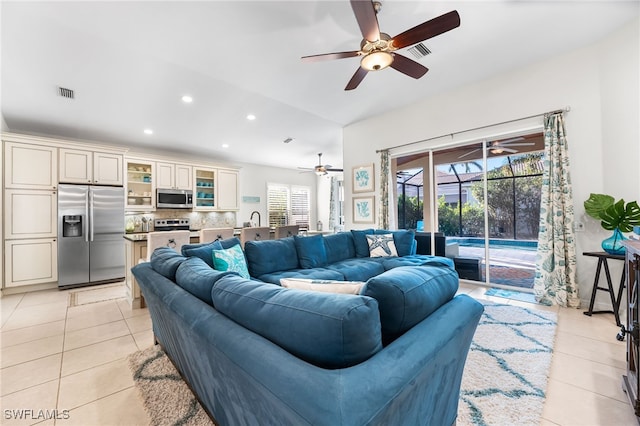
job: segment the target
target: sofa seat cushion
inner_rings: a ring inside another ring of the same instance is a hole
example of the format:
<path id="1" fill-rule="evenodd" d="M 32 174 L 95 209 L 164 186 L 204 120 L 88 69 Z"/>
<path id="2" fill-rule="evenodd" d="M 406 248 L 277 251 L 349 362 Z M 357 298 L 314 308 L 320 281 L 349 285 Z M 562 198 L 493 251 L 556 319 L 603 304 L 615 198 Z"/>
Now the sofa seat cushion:
<path id="1" fill-rule="evenodd" d="M 206 303 L 212 306 L 211 291 L 215 282 L 222 277 L 228 275 L 238 275 L 234 272 L 230 272 L 220 271 L 213 269 L 203 260 L 195 256 L 186 259 L 177 269 L 175 281 L 177 285 Z"/>
<path id="2" fill-rule="evenodd" d="M 366 281 L 372 277 L 383 273 L 385 270 L 383 263 L 367 259 L 362 258 L 360 259 L 349 259 L 333 263 L 327 266 L 327 269 L 339 272 L 344 278 L 344 280 L 353 281 Z"/>
<path id="3" fill-rule="evenodd" d="M 319 367 L 333 369 L 350 367 L 366 360 L 382 349 L 378 304 L 373 298 L 362 296 L 290 290 L 279 286 L 247 280 L 237 276 L 226 276 L 217 281 L 212 290 L 212 298 L 216 309 L 237 323 L 266 338 L 296 356 Z"/>
<path id="4" fill-rule="evenodd" d="M 454 270 L 454 264 L 453 260 L 445 257 L 426 255 L 411 255 L 409 256 L 390 258 L 382 258 L 381 263 L 385 270 L 391 269 L 404 266 L 419 266 L 423 265 L 446 266 Z"/>
<path id="5" fill-rule="evenodd" d="M 253 277 L 257 277 L 274 272 L 300 268 L 296 248 L 293 237 L 287 237 L 276 240 L 270 240 L 248 241 L 245 243 L 244 250 L 247 260 L 249 273 Z"/>
<path id="6" fill-rule="evenodd" d="M 368 280 L 361 293 L 374 298 L 378 301 L 380 312 L 383 342 L 386 345 L 420 322 L 444 304 L 453 298 L 458 288 L 458 276 L 454 269 L 444 266 L 405 266 L 394 268 Z"/>
<path id="7" fill-rule="evenodd" d="M 345 279 L 343 274 L 337 271 L 325 268 L 316 268 L 312 269 L 295 269 L 283 271 L 279 271 L 261 275 L 256 278 L 267 283 L 280 284 L 280 279 L 285 278 L 301 278 L 325 280 L 337 280 L 342 281 Z"/>
<path id="8" fill-rule="evenodd" d="M 176 272 L 178 268 L 187 258 L 178 253 L 170 247 L 160 247 L 152 253 L 150 261 L 151 266 L 156 272 L 175 282 Z"/>

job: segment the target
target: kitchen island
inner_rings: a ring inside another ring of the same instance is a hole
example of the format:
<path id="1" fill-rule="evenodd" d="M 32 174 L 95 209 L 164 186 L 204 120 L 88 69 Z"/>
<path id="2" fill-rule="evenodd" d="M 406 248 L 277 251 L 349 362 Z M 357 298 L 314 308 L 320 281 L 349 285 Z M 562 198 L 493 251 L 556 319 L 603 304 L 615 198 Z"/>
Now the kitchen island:
<path id="1" fill-rule="evenodd" d="M 125 243 L 125 269 L 126 267 L 125 281 L 127 290 L 127 299 L 133 309 L 145 307 L 144 299 L 141 296 L 140 289 L 136 280 L 131 272 L 131 268 L 142 261 L 146 261 L 147 257 L 147 237 L 148 233 L 130 233 L 124 235 Z M 199 243 L 199 231 L 191 231 L 190 236 L 190 243 Z"/>

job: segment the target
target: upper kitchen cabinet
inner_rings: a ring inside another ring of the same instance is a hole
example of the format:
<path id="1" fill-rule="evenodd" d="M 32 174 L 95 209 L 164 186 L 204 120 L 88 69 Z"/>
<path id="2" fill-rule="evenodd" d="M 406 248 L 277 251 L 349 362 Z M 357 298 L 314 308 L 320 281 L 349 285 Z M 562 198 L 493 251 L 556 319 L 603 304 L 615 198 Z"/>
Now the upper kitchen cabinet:
<path id="1" fill-rule="evenodd" d="M 217 180 L 217 210 L 237 210 L 239 207 L 238 197 L 239 191 L 239 187 L 238 180 L 239 174 L 237 170 L 218 169 Z"/>
<path id="2" fill-rule="evenodd" d="M 194 201 L 193 206 L 194 210 L 203 210 L 207 211 L 216 209 L 216 169 L 194 167 Z"/>
<path id="3" fill-rule="evenodd" d="M 60 172 L 59 181 L 62 183 L 78 183 L 102 185 L 123 186 L 123 174 L 122 169 L 123 156 L 120 154 L 115 154 L 74 149 L 60 148 L 59 153 L 59 168 Z"/>
<path id="4" fill-rule="evenodd" d="M 154 173 L 155 163 L 150 161 L 140 159 L 126 158 L 126 175 L 127 173 L 125 193 L 126 191 L 125 209 L 129 210 L 144 211 L 155 210 L 155 195 L 156 185 L 154 179 Z"/>
<path id="5" fill-rule="evenodd" d="M 42 189 L 51 190 L 57 188 L 58 176 L 58 148 L 54 147 L 34 144 L 7 142 L 3 141 L 5 150 L 4 154 L 5 164 L 5 188 L 28 189 Z"/>
<path id="6" fill-rule="evenodd" d="M 166 189 L 178 189 L 191 190 L 193 185 L 192 176 L 192 167 L 188 165 L 171 163 L 157 162 L 156 165 L 156 187 Z"/>

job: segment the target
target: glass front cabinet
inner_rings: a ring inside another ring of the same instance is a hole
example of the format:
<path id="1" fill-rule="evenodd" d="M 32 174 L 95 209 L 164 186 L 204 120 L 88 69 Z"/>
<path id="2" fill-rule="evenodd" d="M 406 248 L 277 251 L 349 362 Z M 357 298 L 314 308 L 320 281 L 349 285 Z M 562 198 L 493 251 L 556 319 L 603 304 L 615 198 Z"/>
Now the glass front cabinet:
<path id="1" fill-rule="evenodd" d="M 155 192 L 154 171 L 155 163 L 145 160 L 130 158 L 126 160 L 126 186 L 125 190 L 126 194 L 125 205 L 125 210 L 146 211 L 150 211 L 155 209 Z"/>
<path id="2" fill-rule="evenodd" d="M 215 210 L 217 206 L 217 200 L 216 195 L 217 191 L 217 174 L 215 169 L 194 167 L 194 189 L 193 198 L 194 202 L 193 207 L 194 210 L 202 211 Z"/>

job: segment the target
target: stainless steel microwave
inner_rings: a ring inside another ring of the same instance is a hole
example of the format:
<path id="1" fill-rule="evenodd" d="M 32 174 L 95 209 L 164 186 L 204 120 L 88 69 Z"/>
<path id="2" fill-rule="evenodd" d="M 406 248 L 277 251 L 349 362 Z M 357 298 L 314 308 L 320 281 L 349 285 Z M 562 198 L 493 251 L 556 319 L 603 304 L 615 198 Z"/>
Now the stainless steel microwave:
<path id="1" fill-rule="evenodd" d="M 157 188 L 156 206 L 157 208 L 180 209 L 191 209 L 193 206 L 193 197 L 192 190 L 167 189 Z"/>

